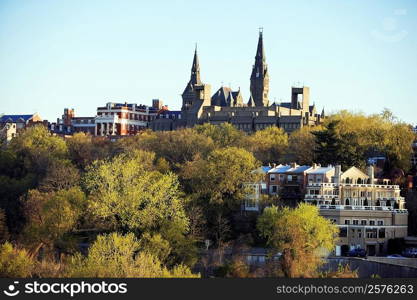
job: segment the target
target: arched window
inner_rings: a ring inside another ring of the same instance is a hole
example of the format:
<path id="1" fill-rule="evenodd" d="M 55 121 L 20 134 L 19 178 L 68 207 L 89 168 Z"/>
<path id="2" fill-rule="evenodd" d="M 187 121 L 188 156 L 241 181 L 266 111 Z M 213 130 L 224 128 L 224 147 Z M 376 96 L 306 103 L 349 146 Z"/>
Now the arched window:
<path id="1" fill-rule="evenodd" d="M 350 202 L 348 198 L 345 200 L 345 205 L 350 205 Z"/>

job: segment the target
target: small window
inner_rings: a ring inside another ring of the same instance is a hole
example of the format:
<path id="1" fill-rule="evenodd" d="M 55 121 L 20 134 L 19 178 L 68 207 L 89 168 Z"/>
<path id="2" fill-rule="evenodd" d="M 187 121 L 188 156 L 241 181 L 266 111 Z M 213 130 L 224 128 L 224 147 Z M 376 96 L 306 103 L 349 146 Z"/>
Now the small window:
<path id="1" fill-rule="evenodd" d="M 363 219 L 362 221 L 361 219 L 361 225 L 367 225 L 367 220 Z"/>
<path id="2" fill-rule="evenodd" d="M 359 225 L 359 220 L 353 220 L 353 225 Z"/>
<path id="3" fill-rule="evenodd" d="M 370 226 L 375 226 L 375 220 L 370 220 L 369 223 Z"/>
<path id="4" fill-rule="evenodd" d="M 345 219 L 345 225 L 350 225 L 350 220 L 349 219 Z"/>
<path id="5" fill-rule="evenodd" d="M 378 226 L 383 226 L 384 225 L 384 221 L 382 220 L 378 220 L 377 222 Z"/>

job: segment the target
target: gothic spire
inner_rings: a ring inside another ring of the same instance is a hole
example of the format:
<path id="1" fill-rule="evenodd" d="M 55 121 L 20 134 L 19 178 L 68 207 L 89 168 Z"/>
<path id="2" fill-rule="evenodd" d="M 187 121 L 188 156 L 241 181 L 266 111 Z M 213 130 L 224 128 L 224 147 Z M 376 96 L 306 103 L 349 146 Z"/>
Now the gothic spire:
<path id="1" fill-rule="evenodd" d="M 262 62 L 265 62 L 265 54 L 263 44 L 263 28 L 260 28 L 259 35 L 258 43 L 257 48 L 256 56 L 255 57 L 256 60 L 262 60 Z"/>
<path id="2" fill-rule="evenodd" d="M 250 88 L 251 93 L 256 106 L 268 106 L 269 104 L 268 96 L 269 90 L 269 76 L 265 57 L 263 41 L 263 29 L 260 27 L 257 49 L 255 57 L 255 62 L 252 68 L 252 71 L 250 79 L 251 83 Z"/>
<path id="3" fill-rule="evenodd" d="M 200 76 L 200 70 L 198 57 L 197 50 L 197 43 L 195 49 L 195 50 L 192 67 L 191 72 L 191 78 L 190 80 L 192 84 L 199 84 L 201 83 Z"/>

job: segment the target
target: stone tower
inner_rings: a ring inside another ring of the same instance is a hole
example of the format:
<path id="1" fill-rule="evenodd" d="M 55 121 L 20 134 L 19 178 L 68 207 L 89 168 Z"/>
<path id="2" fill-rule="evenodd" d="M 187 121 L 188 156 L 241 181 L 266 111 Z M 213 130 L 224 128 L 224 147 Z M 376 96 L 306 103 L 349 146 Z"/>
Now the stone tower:
<path id="1" fill-rule="evenodd" d="M 196 124 L 202 113 L 202 108 L 205 106 L 210 106 L 210 97 L 211 89 L 210 85 L 201 82 L 199 61 L 196 47 L 194 55 L 192 66 L 190 79 L 187 85 L 182 94 L 182 114 L 187 123 L 187 127 L 192 124 Z"/>
<path id="2" fill-rule="evenodd" d="M 255 63 L 253 66 L 252 72 L 250 80 L 250 89 L 254 102 L 256 106 L 269 106 L 268 94 L 269 92 L 269 76 L 266 62 L 265 61 L 265 56 L 263 44 L 263 34 L 262 29 L 259 32 L 259 37 L 256 55 L 255 58 Z"/>
<path id="3" fill-rule="evenodd" d="M 198 57 L 197 52 L 197 48 L 196 46 L 195 51 L 192 65 L 190 82 L 195 85 L 197 84 L 201 84 L 200 75 L 200 69 Z"/>

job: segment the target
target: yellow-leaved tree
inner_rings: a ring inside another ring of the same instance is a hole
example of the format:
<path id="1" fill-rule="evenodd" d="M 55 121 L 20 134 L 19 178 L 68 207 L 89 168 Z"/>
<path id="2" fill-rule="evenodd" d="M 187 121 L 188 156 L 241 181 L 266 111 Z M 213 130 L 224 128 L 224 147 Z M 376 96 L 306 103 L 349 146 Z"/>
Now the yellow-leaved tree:
<path id="1" fill-rule="evenodd" d="M 260 232 L 261 236 L 267 239 L 267 243 L 272 250 L 272 254 L 281 253 L 280 262 L 280 267 L 282 272 L 285 277 L 316 277 L 319 266 L 323 263 L 322 257 L 324 252 L 333 251 L 338 233 L 338 228 L 327 219 L 319 215 L 318 207 L 302 203 L 298 207 L 293 209 L 288 207 L 280 208 L 274 206 L 266 208 L 261 216 L 259 217 L 257 227 Z"/>

